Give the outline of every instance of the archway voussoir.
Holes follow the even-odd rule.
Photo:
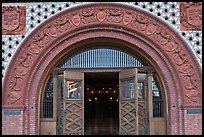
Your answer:
[[[47,20],[32,32],[20,46],[10,63],[4,79],[2,97],[3,105],[23,105],[28,104],[32,106],[34,104],[29,104],[29,97],[33,95],[36,100],[35,104],[38,104],[41,87],[43,82],[44,82],[42,76],[46,77],[49,70],[56,64],[52,63],[59,61],[62,56],[69,53],[72,49],[74,44],[84,41],[91,41],[91,39],[108,38],[114,42],[114,40],[118,40],[132,44],[132,49],[139,50],[152,61],[152,65],[156,67],[162,73],[162,77],[167,88],[169,106],[176,104],[180,106],[191,106],[202,107],[202,79],[200,66],[191,50],[178,33],[162,21],[142,10],[120,4],[104,3],[98,3],[96,4],[90,4],[68,9],[58,14]],[[180,96],[179,100],[174,99],[175,96]],[[31,82],[35,83],[33,86]],[[171,119],[173,121],[172,116]]]

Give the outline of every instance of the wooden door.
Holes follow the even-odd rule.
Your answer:
[[[137,105],[138,99],[136,96],[138,94],[137,85],[138,84],[137,79],[137,68],[132,69],[119,72],[119,84],[120,92],[119,97],[120,95],[119,106],[119,134],[126,135],[133,135],[138,134],[138,118],[137,113],[138,109]]]
[[[66,135],[83,135],[84,133],[84,73],[71,71],[64,71],[64,96],[63,101],[64,99],[64,108],[63,127],[63,134]]]
[[[138,96],[137,94],[138,102],[138,112],[137,110],[138,118],[138,134],[141,135],[145,135],[149,134],[148,123],[148,108],[147,110],[148,106],[148,97],[147,86],[148,80],[147,82],[147,77],[146,73],[139,73],[138,76]]]

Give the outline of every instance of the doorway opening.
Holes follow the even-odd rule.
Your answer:
[[[85,135],[106,135],[104,134],[111,135],[117,135],[119,130],[119,73],[117,72],[94,72],[90,73],[85,73],[84,98],[84,131]]]

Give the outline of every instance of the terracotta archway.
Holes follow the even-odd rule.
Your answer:
[[[196,59],[188,46],[176,31],[175,31],[167,24],[146,12],[126,5],[107,3],[99,3],[95,4],[89,4],[76,7],[63,11],[43,23],[28,36],[18,49],[9,65],[4,79],[2,96],[3,104],[3,109],[9,109],[16,108],[24,110],[24,134],[39,134],[39,129],[38,123],[39,117],[39,103],[41,87],[43,86],[43,82],[48,73],[60,58],[76,47],[77,43],[84,41],[90,41],[93,39],[99,39],[104,38],[115,40],[120,40],[129,43],[142,52],[149,58],[155,67],[160,73],[166,88],[168,96],[168,109],[169,113],[168,118],[169,125],[168,130],[168,134],[181,134],[184,132],[182,127],[183,121],[182,117],[183,115],[182,110],[188,107],[201,108],[202,100],[202,86],[201,69]]]

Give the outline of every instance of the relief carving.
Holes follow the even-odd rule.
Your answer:
[[[192,70],[192,68],[190,64],[186,63],[184,64],[183,64],[180,66],[179,67],[178,71],[184,74],[190,73]]]
[[[157,29],[157,26],[153,24],[148,24],[148,25],[145,31],[147,35],[151,35],[155,33]]]
[[[180,55],[178,54],[180,53],[176,53],[176,52],[172,54],[172,57],[176,64],[179,65],[183,64],[186,60],[182,59]]]
[[[124,25],[128,25],[130,22],[131,24],[131,22],[133,18],[131,14],[127,13],[125,15],[124,13],[123,19],[123,23]]]
[[[149,20],[141,15],[136,15],[136,17],[135,15],[136,19],[139,23],[146,24],[151,23]]]
[[[191,89],[196,89],[197,88],[197,84],[196,81],[193,81],[191,76],[184,76],[184,82],[186,85],[186,89],[190,90]],[[188,94],[188,93],[189,92],[185,93]]]
[[[139,22],[135,19],[133,19],[133,22],[131,24],[132,27],[138,30],[144,31],[146,29],[147,25],[146,23],[141,23]]]
[[[12,77],[9,85],[9,91],[7,97],[11,102],[10,103],[12,104],[16,102],[18,100],[22,98],[21,92],[22,86],[22,80],[21,76],[27,75],[26,74],[26,73],[20,66],[17,68],[15,68],[14,75],[14,77]]]
[[[202,2],[180,2],[180,25],[181,23],[180,29],[183,31],[201,31],[202,29]]]
[[[36,36],[34,36],[34,41],[39,41],[44,38],[45,34],[44,30],[40,32],[39,30],[39,34],[38,32]]]
[[[92,23],[96,21],[96,17],[95,12],[94,10],[88,10],[86,11],[85,11],[81,13],[82,19],[81,19],[83,23],[87,24],[88,23]]]
[[[169,33],[168,34],[166,30],[162,29],[161,28],[161,33],[158,34],[161,34],[156,36],[158,36],[157,41],[159,41],[160,44],[164,46],[165,45],[169,42],[170,38],[170,34]]]
[[[14,103],[22,98],[22,94],[21,96],[20,93],[16,92],[9,92],[9,95],[8,93],[7,97],[10,101],[10,104],[14,104]]]
[[[175,50],[178,46],[178,45],[175,41],[171,41],[167,43],[165,47],[165,49],[167,52],[171,52]]]
[[[103,10],[99,10],[101,11],[98,11],[96,15],[97,15],[97,20],[98,18],[99,22],[103,22],[106,18],[107,15],[105,11]]]
[[[31,65],[29,64],[32,64],[33,57],[32,54],[27,53],[29,52],[24,52],[21,56],[18,62],[21,64],[22,64],[23,67],[27,68]]]
[[[2,11],[2,35],[21,35],[25,33],[26,29],[26,6],[3,6]]]
[[[17,91],[21,92],[21,85],[24,80],[24,78],[27,74],[27,72],[30,68],[31,64],[35,61],[36,57],[44,50],[41,49],[49,45],[49,43],[54,39],[59,37],[64,34],[68,30],[70,30],[74,26],[79,28],[83,21],[84,24],[95,23],[102,23],[107,21],[113,24],[119,23],[124,26],[130,28],[130,29],[139,31],[149,38],[153,41],[157,42],[174,62],[184,84],[185,90],[184,96],[190,100],[195,101],[197,97],[193,97],[198,95],[198,83],[194,74],[196,71],[189,61],[189,57],[188,57],[184,46],[178,42],[179,40],[173,37],[171,33],[164,27],[154,20],[149,17],[142,14],[136,13],[131,13],[125,12],[118,8],[109,8],[105,7],[100,9],[85,10],[78,15],[68,12],[67,15],[61,15],[54,20],[52,24],[45,24],[44,28],[37,31],[37,35],[34,35],[32,39],[25,45],[29,45],[18,58],[18,64],[14,68],[14,74],[10,82],[10,90],[8,93],[8,97],[13,103],[15,99],[17,100],[21,98]],[[100,22],[96,22],[97,19]],[[200,23],[198,21],[196,25]]]
[[[42,48],[46,45],[51,41],[51,39],[48,35],[47,37],[47,34],[45,35],[44,36],[41,40],[36,42],[38,47]]]
[[[201,94],[196,90],[189,90],[189,92],[184,95],[187,97],[188,101],[186,102],[190,103],[193,102],[197,103],[201,97]]]
[[[40,48],[36,45],[38,44],[32,43],[34,44],[29,45],[27,49],[28,54],[39,54],[40,52]]]
[[[121,11],[117,9],[110,9],[108,12],[108,16],[107,20],[112,23],[112,22],[116,23],[120,23],[122,21],[122,17],[123,15]]]
[[[81,21],[81,19],[79,15],[75,15],[71,17],[71,21],[74,25],[78,27],[80,25]]]
[[[13,93],[15,93],[17,96],[18,92],[15,91],[20,91],[22,87],[22,78],[18,77],[16,77],[15,84],[12,84],[15,86],[11,87],[13,86],[9,87],[14,90]]]
[[[56,27],[54,26],[49,26],[47,30],[47,33],[51,36],[55,38],[57,37],[59,32],[58,31]]]
[[[55,25],[59,32],[63,33],[65,31],[69,30],[72,26],[72,24],[70,22],[70,18],[68,17],[63,16],[63,17],[58,19],[55,23]]]
[[[25,68],[21,67],[23,66],[18,66],[15,68],[15,72],[16,76],[22,76],[26,75],[26,71]]]

